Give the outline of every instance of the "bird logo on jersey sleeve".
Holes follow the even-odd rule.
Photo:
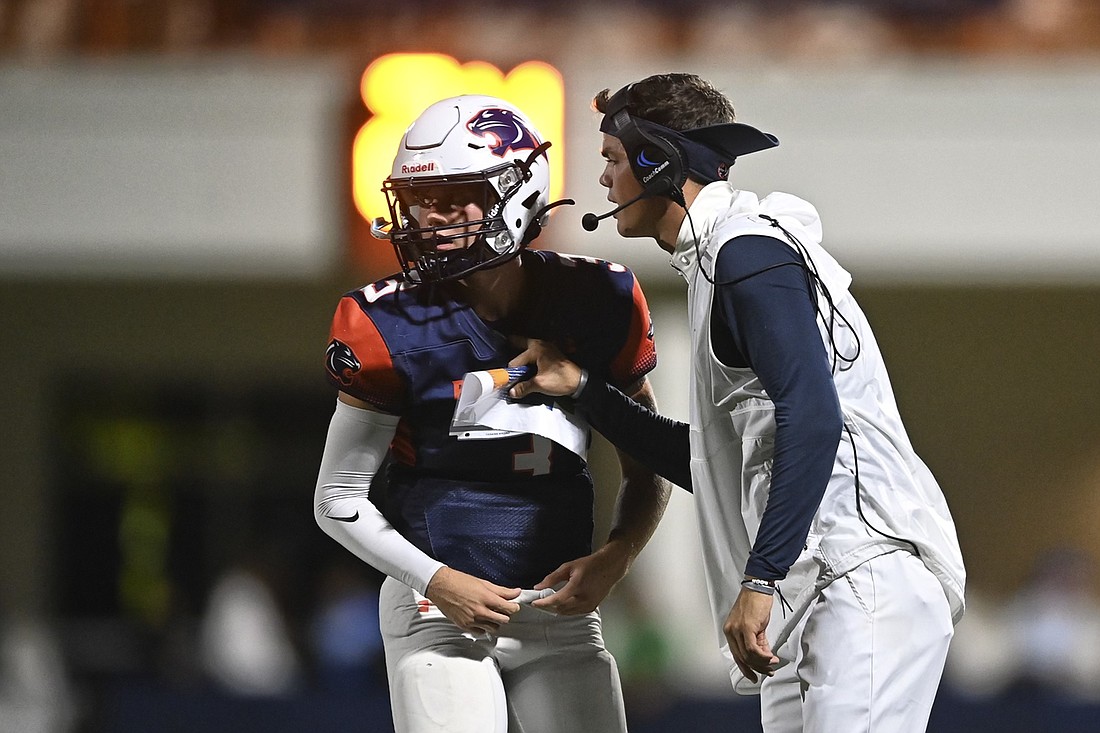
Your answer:
[[[332,339],[326,351],[326,367],[332,379],[345,387],[352,385],[355,375],[362,367],[361,363],[348,345],[337,339]]]
[[[466,123],[467,129],[475,135],[488,138],[491,152],[495,155],[502,157],[509,151],[534,150],[539,144],[535,136],[512,111],[498,108],[487,108],[480,111]]]

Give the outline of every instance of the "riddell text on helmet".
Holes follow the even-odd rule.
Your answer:
[[[401,168],[401,172],[406,174],[411,173],[417,173],[434,171],[436,167],[435,161],[430,162],[409,164],[402,164]]]

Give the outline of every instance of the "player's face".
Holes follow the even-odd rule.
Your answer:
[[[469,247],[475,239],[474,234],[479,227],[468,223],[483,220],[485,210],[486,186],[482,184],[468,184],[464,185],[419,186],[404,190],[400,194],[404,205],[420,227],[443,227],[435,232],[441,237],[457,237],[451,241],[436,242],[434,248],[439,251],[453,250]],[[471,236],[458,236],[467,233]]]
[[[641,183],[635,178],[625,151],[620,141],[615,137],[604,133],[601,154],[605,161],[605,167],[599,179],[600,184],[608,189],[607,199],[616,205],[623,203],[639,195],[643,189]],[[614,215],[618,233],[625,237],[655,237],[657,233],[657,223],[665,208],[661,200],[654,198],[647,198],[638,201]]]

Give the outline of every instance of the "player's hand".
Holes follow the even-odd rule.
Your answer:
[[[766,630],[770,620],[773,601],[773,596],[746,589],[742,589],[735,602],[723,627],[724,634],[728,642],[734,659],[743,675],[751,682],[755,683],[758,679],[757,673],[772,677],[779,659],[773,654],[766,636]]]
[[[563,396],[571,394],[579,387],[581,368],[567,358],[553,343],[537,339],[519,339],[526,344],[526,350],[509,362],[508,366],[536,365],[537,373],[533,378],[517,383],[508,394],[514,399],[520,399],[535,391],[551,396]]]
[[[596,609],[614,586],[626,573],[630,558],[609,543],[595,553],[563,564],[534,586],[537,591],[565,583],[561,588],[551,595],[532,602],[532,607],[562,615],[579,615],[589,613]]]
[[[445,566],[437,571],[430,581],[425,594],[427,598],[435,604],[446,617],[464,631],[480,634],[490,634],[496,632],[500,626],[508,622],[511,616],[519,610],[520,605],[512,601],[520,594],[520,588],[506,588]]]

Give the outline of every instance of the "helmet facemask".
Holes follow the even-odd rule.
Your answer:
[[[488,170],[470,174],[386,180],[383,185],[392,221],[397,223],[388,233],[406,280],[415,283],[459,279],[479,270],[497,266],[518,254],[521,248],[503,218],[505,208],[531,175],[520,162],[509,162]],[[429,226],[421,224],[430,206],[443,215],[473,203],[483,212],[483,218]]]

